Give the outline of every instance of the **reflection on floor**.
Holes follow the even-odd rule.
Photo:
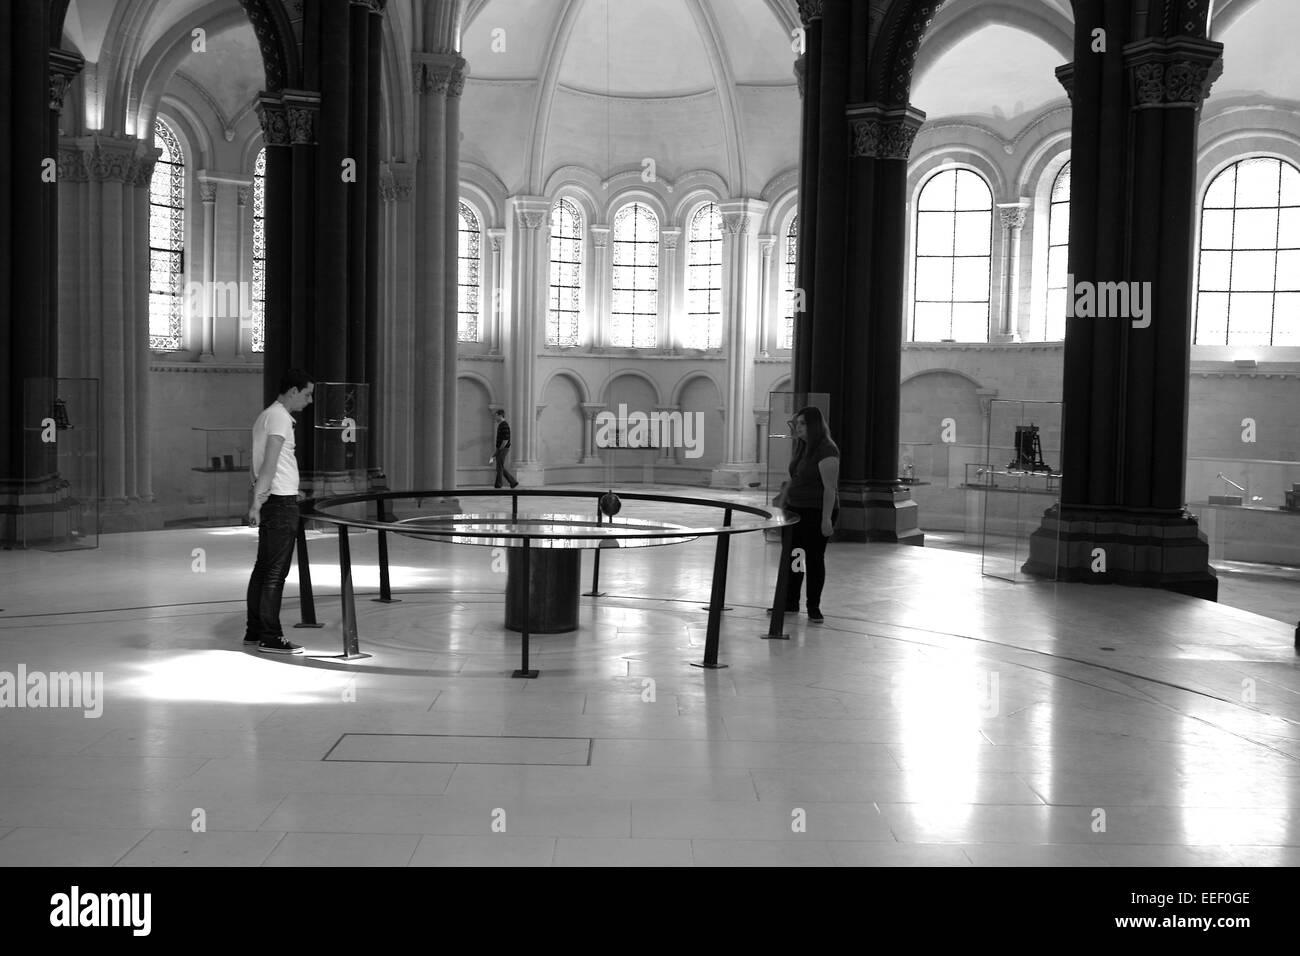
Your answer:
[[[700,670],[713,542],[602,553],[602,599],[584,598],[579,632],[533,638],[534,681],[511,680],[520,638],[502,628],[504,579],[490,550],[390,538],[396,604],[376,604],[375,534],[353,539],[363,662],[342,663],[334,535],[310,535],[320,629],[288,632],[309,647],[306,659],[278,659],[243,651],[243,593],[257,540],[252,529],[235,528],[105,536],[96,553],[0,552],[0,673],[103,672],[102,716],[86,719],[83,707],[0,709],[0,863],[99,865],[797,864],[902,865],[1300,865],[1300,681],[1291,623],[1159,591],[1045,583],[1011,584],[980,577],[978,556],[949,550],[832,544],[823,625],[789,620],[790,641],[761,641],[779,549],[752,534],[733,541],[720,671]],[[284,622],[298,619],[296,576],[290,576]],[[627,504],[624,514],[681,513]]]

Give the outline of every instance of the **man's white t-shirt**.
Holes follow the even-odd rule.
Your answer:
[[[265,457],[268,437],[279,436],[285,440],[277,462],[276,471],[271,484],[270,494],[296,496],[299,492],[299,474],[295,453],[294,424],[291,414],[278,400],[261,412],[254,424],[252,434],[253,470],[252,475],[255,482],[260,474]]]

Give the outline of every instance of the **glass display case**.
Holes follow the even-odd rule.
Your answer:
[[[191,428],[202,436],[200,465],[190,469],[200,476],[206,506],[206,524],[212,527],[242,523],[246,515],[248,486],[251,481],[251,429],[247,427],[196,427]]]
[[[367,491],[370,432],[369,384],[359,383],[317,382],[312,401],[314,469],[319,485],[313,490],[313,494],[342,494]]]
[[[22,417],[24,486],[17,539],[22,546],[54,551],[98,548],[102,489],[101,438],[102,434],[100,380],[95,378],[34,378],[24,380]]]
[[[1038,575],[1028,576],[1022,569],[1029,556],[1030,536],[1052,533],[1043,528],[1043,513],[1059,503],[1061,475],[1061,442],[1063,407],[1061,403],[994,399],[991,403],[983,462],[966,464],[966,488],[976,493],[969,495],[967,525],[978,524],[981,543],[982,575],[1018,583],[1044,579]],[[1059,550],[1059,535],[1054,544]]]

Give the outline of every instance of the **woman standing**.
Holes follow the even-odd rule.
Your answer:
[[[838,516],[837,495],[840,451],[833,441],[821,409],[811,406],[801,409],[789,423],[795,442],[789,469],[790,479],[774,502],[777,506],[797,513],[801,520],[793,527],[793,548],[802,549],[807,577],[806,607],[810,622],[819,623],[824,619],[819,605],[825,581],[825,551]],[[789,580],[786,612],[799,611],[799,596],[806,574],[792,571]]]

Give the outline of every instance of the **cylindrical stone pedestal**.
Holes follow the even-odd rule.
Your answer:
[[[567,632],[577,630],[581,567],[581,550],[531,548],[529,557],[532,601],[529,601],[529,587],[523,575],[523,548],[507,548],[506,628],[521,633],[526,614],[530,634]]]

